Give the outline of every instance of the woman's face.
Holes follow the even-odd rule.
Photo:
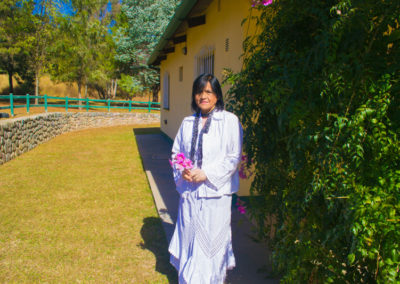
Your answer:
[[[213,109],[217,102],[217,97],[213,90],[212,89],[210,82],[208,82],[202,91],[202,92],[195,95],[195,101],[197,105],[200,109],[202,113],[207,113],[211,110]]]

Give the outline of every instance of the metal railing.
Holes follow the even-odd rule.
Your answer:
[[[44,107],[46,113],[49,107],[57,107],[64,108],[67,113],[69,108],[75,108],[84,109],[88,112],[90,108],[106,108],[110,112],[111,109],[128,109],[130,113],[132,109],[133,110],[140,109],[148,110],[149,113],[152,110],[160,110],[160,102],[145,102],[133,101],[113,100],[107,99],[107,100],[83,98],[56,97],[44,95],[42,96],[32,96],[28,94],[24,95],[16,95],[11,94],[7,95],[1,95],[0,100],[9,100],[9,106],[0,106],[0,110],[5,109],[10,109],[11,113],[11,116],[14,116],[14,109],[19,108],[26,108],[27,113],[29,113],[31,107]],[[27,103],[23,105],[19,104],[15,104],[15,100],[21,100],[22,98]],[[31,104],[31,99],[38,99],[38,104]],[[104,103],[103,105],[94,104],[90,105],[91,102]],[[50,103],[49,100],[59,100],[55,103]],[[64,103],[60,103],[59,101],[64,101]],[[44,103],[40,103],[39,100],[43,102]]]

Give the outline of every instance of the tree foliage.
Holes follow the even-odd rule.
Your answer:
[[[40,77],[45,73],[50,74],[52,79],[59,82],[74,83],[78,85],[78,97],[86,97],[88,88],[96,90],[100,98],[115,98],[118,85],[122,90],[133,95],[139,92],[146,93],[150,91],[155,95],[153,99],[158,100],[157,96],[159,89],[159,78],[158,69],[146,66],[146,61],[173,14],[178,0],[150,0],[142,1],[130,0],[122,2],[118,0],[73,0],[69,1],[57,0],[5,0],[0,3],[0,71],[9,73],[10,91],[13,93],[12,78],[18,78],[20,83],[25,82],[28,88],[27,92],[32,93],[35,85],[35,95],[40,94],[39,85]],[[123,77],[122,85],[117,83]]]
[[[35,78],[35,96],[39,96],[39,82],[41,75],[45,69],[48,61],[47,52],[48,48],[47,47],[51,40],[53,36],[54,24],[51,24],[51,18],[54,18],[56,14],[55,8],[52,0],[39,0],[34,4],[38,9],[37,13],[32,13],[29,15],[31,19],[33,26],[33,31],[30,35],[31,40],[30,44],[29,55],[29,60],[25,63],[28,64],[30,69],[33,70]],[[39,103],[37,98],[35,103]]]
[[[161,36],[174,12],[177,5],[180,1],[176,0],[126,0],[122,6],[122,17],[126,23],[121,25],[115,37],[117,48],[117,59],[121,64],[125,73],[135,77],[133,80],[125,80],[125,83],[132,82],[136,83],[130,87],[137,89],[137,82],[140,81],[140,88],[144,90],[151,90],[155,96],[159,89],[159,74],[158,70],[147,65],[146,62]]]
[[[0,3],[0,69],[8,73],[10,80],[10,92],[13,92],[12,77],[20,78],[29,88],[25,91],[32,92],[35,85],[35,94],[39,95],[39,79],[45,72],[51,75],[54,80],[71,83],[77,83],[79,96],[87,95],[87,87],[97,90],[101,97],[115,97],[117,85],[117,80],[120,75],[118,65],[115,60],[115,44],[112,37],[112,25],[120,12],[120,4],[118,0],[103,0],[99,1],[87,0],[60,1],[46,0],[27,0],[21,1],[7,0]],[[67,5],[70,11],[66,12],[62,5]]]
[[[27,81],[27,85],[32,86],[33,73],[27,65],[26,62],[28,61],[30,53],[29,52],[32,48],[32,43],[34,40],[33,34],[35,29],[32,19],[32,13],[34,6],[32,1],[5,0],[0,2],[0,70],[7,72],[9,79],[9,92],[13,94],[14,90],[12,78],[17,74],[20,76],[16,78]]]
[[[76,82],[78,86],[78,94],[81,98],[83,91],[85,98],[87,95],[87,87],[90,86],[98,90],[103,98],[106,92],[107,84],[116,77],[114,65],[114,44],[108,30],[110,19],[102,17],[102,12],[108,1],[88,1],[72,1],[72,4],[75,9],[75,13],[68,17],[63,16],[58,18],[58,26],[57,39],[50,48],[52,51],[52,62],[51,73],[56,80],[67,82]]]
[[[255,166],[255,177],[251,189],[254,197],[251,215],[258,221],[260,236],[267,238],[271,229],[276,232],[271,242],[274,266],[287,283],[386,283],[399,281],[400,249],[400,82],[400,1],[344,0],[340,1],[296,0],[278,0],[268,7],[259,6],[259,16],[246,19],[257,22],[259,29],[257,36],[248,38],[244,44],[244,69],[239,73],[230,75],[227,80],[233,85],[230,92],[235,103],[230,106],[239,115],[244,126],[244,149]]]

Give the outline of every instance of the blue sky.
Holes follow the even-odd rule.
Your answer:
[[[53,0],[58,9],[61,14],[68,16],[74,15],[76,11],[74,11],[71,1],[72,0]],[[104,16],[112,10],[112,6],[111,2],[108,2],[104,11],[101,11],[100,16],[100,20],[104,18]],[[35,8],[33,12],[35,14],[40,13],[41,6],[40,4],[41,0],[35,0]],[[109,25],[110,28],[114,26],[116,24],[115,20],[111,20],[110,24]],[[121,3],[123,2],[120,0],[120,4]]]
[[[74,13],[72,6],[71,1],[55,0],[53,3],[57,6],[60,12],[65,15],[73,15]],[[38,14],[42,11],[41,10],[40,0],[35,0],[35,7],[33,12],[34,14]]]
[[[74,10],[73,10],[71,1],[57,1],[59,6],[59,10],[62,14],[67,15],[72,15],[74,14]]]
[[[59,12],[63,14],[64,15],[73,15],[75,12],[72,6],[71,0],[54,0],[53,2],[58,8]],[[38,0],[35,0],[36,6],[35,4],[35,8],[33,12],[35,14],[40,13],[40,9],[41,7],[39,3],[42,1]],[[103,16],[112,10],[112,7],[111,2],[108,2],[105,10],[105,14],[104,14],[99,17],[101,18],[105,17]],[[93,0],[95,1],[97,0]]]

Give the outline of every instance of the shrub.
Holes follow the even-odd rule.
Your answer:
[[[296,0],[279,0],[268,6],[258,6],[259,16],[246,19],[257,22],[259,32],[256,36],[247,38],[244,44],[244,66],[242,71],[228,76],[227,81],[232,84],[230,93],[235,104],[230,104],[233,111],[239,115],[244,127],[244,149],[255,166],[255,178],[251,188],[252,195],[259,195],[250,208],[250,213],[258,222],[260,236],[267,238],[271,229],[276,230],[275,237],[270,241],[273,251],[273,262],[283,281],[293,283],[374,283],[399,282],[400,246],[400,86],[399,82],[400,66],[400,1],[346,0],[342,1]],[[275,222],[265,222],[270,216],[274,216]]]

